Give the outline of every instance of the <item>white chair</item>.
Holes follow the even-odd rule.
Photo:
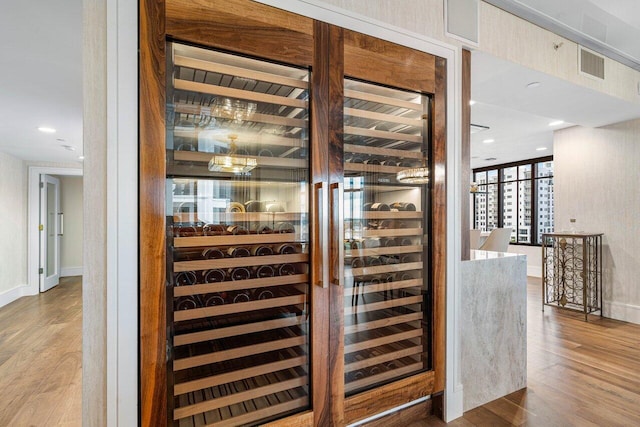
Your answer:
[[[470,234],[470,250],[474,250],[478,249],[480,245],[481,231],[480,229],[471,229],[469,230]]]
[[[479,250],[501,252],[507,252],[510,240],[512,230],[509,226],[505,228],[497,228],[491,231],[485,242],[480,246]]]

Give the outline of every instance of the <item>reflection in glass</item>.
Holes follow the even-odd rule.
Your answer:
[[[309,408],[309,242],[308,71],[172,43],[172,72],[168,82],[172,96],[168,99],[166,209],[170,250],[168,281],[172,284],[173,382],[173,419],[181,426],[222,425],[256,425]]]
[[[56,259],[57,255],[56,250],[56,187],[53,183],[46,182],[47,190],[47,239],[46,243],[47,247],[46,267],[45,278],[56,274]]]
[[[344,209],[345,287],[344,293],[345,375],[345,393],[350,395],[429,369],[431,362],[428,356],[430,341],[430,311],[427,304],[430,287],[428,279],[428,242],[424,239],[428,206],[426,185],[401,184],[396,180],[398,171],[420,166],[428,148],[428,98],[421,94],[372,85],[347,79],[345,83],[344,124]]]

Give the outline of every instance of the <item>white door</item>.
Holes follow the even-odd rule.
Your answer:
[[[44,292],[59,284],[60,274],[60,243],[63,230],[63,215],[60,211],[60,183],[58,179],[48,175],[41,175],[40,198],[40,291]]]

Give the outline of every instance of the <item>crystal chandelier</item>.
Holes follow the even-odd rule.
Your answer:
[[[404,169],[396,173],[396,178],[398,182],[405,184],[425,184],[429,183],[429,170],[426,166],[426,153],[423,153],[422,161],[422,165],[419,167]]]

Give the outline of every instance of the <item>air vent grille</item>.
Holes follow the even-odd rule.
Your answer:
[[[579,67],[580,73],[584,74],[600,79],[604,80],[605,77],[604,72],[604,64],[605,60],[603,56],[597,54],[579,45]]]

